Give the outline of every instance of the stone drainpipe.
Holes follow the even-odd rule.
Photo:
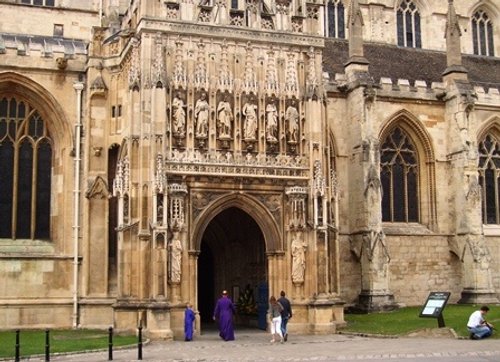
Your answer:
[[[84,85],[81,81],[73,84],[73,88],[76,90],[77,102],[76,113],[75,136],[74,163],[75,170],[74,181],[74,208],[73,212],[74,216],[73,229],[73,249],[74,253],[73,262],[73,328],[77,328],[79,324],[78,299],[78,270],[79,264],[78,259],[80,219],[80,177],[81,155],[81,137],[82,121],[81,117],[82,103],[82,92]]]

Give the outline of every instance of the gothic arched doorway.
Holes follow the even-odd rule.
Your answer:
[[[254,219],[244,211],[236,207],[231,207],[222,211],[213,218],[207,226],[201,240],[200,253],[198,260],[198,308],[200,312],[200,318],[205,327],[211,323],[215,303],[222,290],[227,290],[233,300],[238,306],[238,312],[235,319],[237,325],[248,327],[258,327],[258,302],[262,301],[267,307],[267,278],[264,234]]]

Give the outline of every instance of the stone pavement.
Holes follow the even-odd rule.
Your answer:
[[[206,332],[191,342],[178,341],[168,342],[153,342],[143,345],[143,361],[197,361],[201,362],[244,361],[345,361],[353,360],[360,361],[423,361],[439,359],[454,361],[500,361],[500,344],[498,339],[489,339],[478,341],[449,337],[414,337],[384,338],[342,334],[313,336],[309,335],[290,335],[287,343],[272,344],[268,333],[258,330],[236,330],[236,341],[223,342],[214,331]],[[107,351],[80,354],[51,356],[51,361],[93,362],[109,360]],[[136,348],[113,350],[113,361],[136,361],[139,353]],[[39,361],[42,359],[32,358],[31,361]]]

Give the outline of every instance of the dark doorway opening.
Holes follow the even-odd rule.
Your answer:
[[[213,218],[207,227],[202,239],[198,261],[198,308],[202,325],[204,329],[214,324],[212,318],[214,307],[223,290],[227,290],[231,298],[237,306],[237,313],[235,317],[235,325],[258,328],[259,313],[262,313],[262,308],[258,308],[258,302],[267,296],[267,266],[264,237],[260,228],[253,218],[239,208],[232,207],[223,211]]]

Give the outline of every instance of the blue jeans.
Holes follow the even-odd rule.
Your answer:
[[[283,336],[287,333],[287,323],[289,318],[287,317],[282,317],[281,329]]]
[[[468,327],[469,332],[473,334],[479,339],[486,338],[492,335],[492,329],[491,329],[487,326],[480,326],[476,327]]]

